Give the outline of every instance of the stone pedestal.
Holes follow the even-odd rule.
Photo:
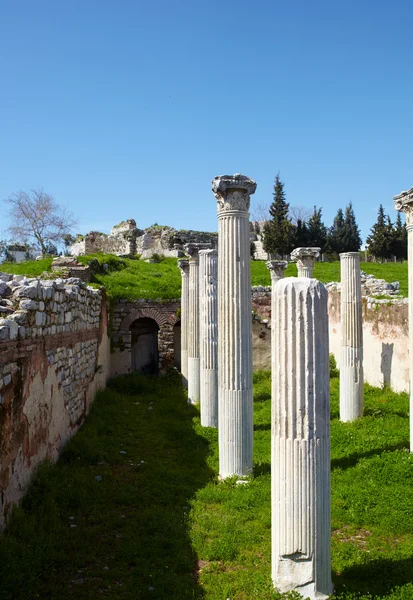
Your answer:
[[[408,235],[408,279],[409,321],[409,365],[410,387],[410,452],[413,452],[413,188],[394,197],[394,203],[395,209],[406,214],[406,224]]]
[[[224,478],[236,475],[242,477],[252,473],[253,463],[253,410],[252,387],[252,340],[249,213],[250,197],[256,190],[256,183],[243,175],[237,174],[232,176],[226,175],[214,178],[212,182],[212,189],[217,199],[219,232],[218,237],[219,248],[218,261],[218,390],[220,477]]]
[[[318,258],[320,254],[320,248],[310,248],[300,247],[293,250],[291,254],[291,260],[296,261],[298,270],[298,277],[313,278],[313,271],[316,258]]]
[[[364,384],[363,371],[363,347],[362,314],[361,280],[360,275],[360,256],[358,252],[340,253],[341,277],[341,349],[340,372],[340,420],[345,422],[354,420],[362,416],[363,412]]]
[[[218,427],[218,306],[217,289],[218,267],[218,250],[208,249],[199,251],[199,287],[200,309],[200,403],[201,425],[207,427]]]
[[[272,543],[272,577],[275,587],[281,592],[296,591],[312,600],[325,598],[332,593],[330,542],[330,444],[329,421],[329,362],[327,292],[323,285],[314,279],[302,278],[287,278],[279,281],[274,288],[276,318],[272,319],[272,335],[274,339],[272,358],[272,453],[271,461]]]
[[[181,272],[182,279],[181,292],[181,369],[183,385],[186,387],[188,386],[188,329],[189,307],[189,260],[178,260],[178,266]]]

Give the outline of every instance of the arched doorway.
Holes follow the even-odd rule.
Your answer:
[[[154,319],[144,317],[135,320],[130,326],[131,338],[131,351],[132,371],[139,371],[145,374],[158,374],[159,370],[158,335],[159,327]]]
[[[180,320],[175,323],[173,330],[174,352],[174,366],[181,372],[181,322]]]

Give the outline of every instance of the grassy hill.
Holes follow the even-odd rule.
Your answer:
[[[120,258],[113,255],[94,254],[78,258],[82,263],[87,264],[94,259],[96,270],[93,281],[106,287],[109,296],[114,299],[125,298],[134,299],[138,298],[167,300],[180,297],[181,289],[181,278],[176,259],[172,258],[164,258],[158,263],[147,263],[136,258]],[[375,263],[361,263],[361,269],[366,272],[389,282],[399,281],[401,294],[407,298],[408,292],[408,266],[406,262],[381,264]],[[10,263],[4,263],[0,266],[0,270],[12,273],[38,277],[45,271],[51,271],[52,259],[45,259],[38,261],[28,261],[20,264]],[[313,276],[323,283],[334,281],[340,281],[340,262],[316,263]],[[251,278],[253,286],[269,286],[271,281],[269,272],[264,261],[251,261]],[[297,276],[297,266],[291,262],[286,270],[286,276]]]

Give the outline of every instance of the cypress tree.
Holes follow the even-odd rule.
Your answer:
[[[360,231],[357,225],[353,208],[351,201],[345,209],[344,225],[345,231],[343,248],[340,252],[355,252],[359,251],[361,246],[362,240],[361,241]]]
[[[269,211],[271,218],[264,226],[263,232],[264,236],[263,245],[265,252],[273,256],[283,257],[291,252],[294,247],[294,231],[291,221],[288,216],[288,211],[289,205],[286,201],[283,182],[280,179],[279,174],[276,175],[274,186],[273,197],[273,201],[270,207]]]
[[[294,228],[294,247],[306,247],[310,245],[308,228],[306,222],[301,220],[302,219],[297,219],[297,223]]]
[[[343,248],[345,244],[345,224],[343,210],[339,208],[336,217],[334,218],[333,225],[329,228],[327,238],[327,245],[329,250],[334,253],[338,254],[343,251]]]
[[[378,212],[377,220],[371,229],[371,232],[366,241],[368,246],[368,250],[374,257],[381,259],[390,257],[391,249],[392,235],[391,230],[392,228],[390,219],[386,217],[383,207],[381,203]],[[390,226],[388,225],[390,220]]]
[[[318,209],[314,205],[314,211],[308,222],[308,245],[312,247],[320,247],[322,253],[324,252],[326,247],[327,241],[327,229],[322,220],[321,216],[322,212],[322,208]]]
[[[392,231],[391,242],[391,254],[395,256],[398,259],[403,260],[407,259],[407,232],[406,225],[402,221],[400,212],[398,212],[397,219]]]

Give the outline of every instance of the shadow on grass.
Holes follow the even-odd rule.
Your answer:
[[[258,476],[270,474],[271,472],[271,464],[269,463],[260,463],[254,465],[253,472],[254,476],[258,477]]]
[[[197,581],[198,559],[190,542],[188,517],[191,497],[210,480],[212,472],[207,466],[208,442],[194,432],[193,419],[198,410],[188,405],[179,377],[150,378],[134,374],[113,380],[109,389],[99,393],[86,423],[68,445],[57,465],[46,465],[39,473],[24,501],[11,520],[7,533],[0,540],[0,558],[3,572],[0,593],[1,600],[16,600],[41,597],[63,600],[98,598],[107,595],[121,600],[152,599],[200,599],[205,596]]]
[[[373,598],[382,597],[390,593],[392,589],[413,583],[413,555],[411,557],[399,560],[383,559],[369,561],[362,565],[357,565],[346,568],[340,575],[333,575],[333,579],[336,595],[345,592],[354,592],[361,595],[369,592]],[[411,596],[406,595],[402,597],[410,598]]]
[[[254,427],[254,431],[270,431],[271,429],[271,425],[270,423],[268,424],[255,424]]]
[[[363,452],[351,454],[351,456],[334,459],[331,460],[331,469],[339,468],[344,470],[345,469],[353,467],[362,459],[377,455],[381,455],[383,452],[390,451],[394,451],[409,448],[409,440],[404,441],[393,445],[384,445],[383,447]]]

